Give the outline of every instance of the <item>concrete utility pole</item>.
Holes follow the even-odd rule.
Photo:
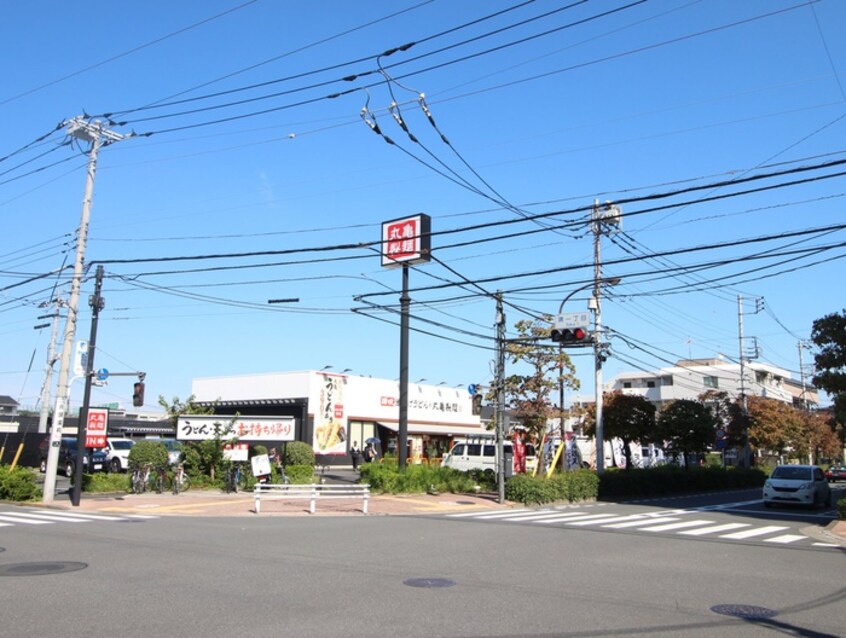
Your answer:
[[[497,456],[498,460],[497,469],[498,502],[502,505],[505,501],[505,479],[507,467],[504,451],[505,427],[505,318],[502,299],[502,291],[497,291],[496,296],[496,341],[497,345],[496,378],[496,410],[495,419]]]
[[[45,365],[45,377],[41,394],[41,404],[38,428],[38,433],[47,433],[47,424],[49,416],[49,405],[51,393],[53,369],[56,361],[56,355],[55,348],[58,335],[58,330],[60,315],[60,309],[63,304],[62,299],[56,298],[52,303],[54,306],[54,312],[50,315],[44,315],[37,318],[51,318],[51,336],[48,348],[47,361]]]
[[[743,316],[743,297],[739,294],[737,298],[738,304],[738,324],[739,346],[740,380],[740,385],[741,411],[743,422],[743,468],[750,468],[750,455],[748,433],[748,408],[747,397],[745,389],[745,364],[744,341]]]
[[[595,200],[593,210],[594,256],[593,307],[594,313],[594,349],[595,371],[595,407],[596,435],[595,439],[596,451],[596,472],[601,475],[604,471],[604,440],[602,367],[605,357],[605,346],[602,341],[601,293],[602,285],[613,280],[602,280],[601,259],[601,237],[603,233],[605,224],[619,226],[621,217],[620,209],[608,202],[601,207],[599,201]],[[616,279],[613,283],[620,281]]]
[[[78,308],[81,285],[84,272],[84,263],[98,155],[101,146],[122,140],[125,136],[107,130],[97,121],[89,122],[82,115],[65,122],[69,135],[91,144],[88,156],[87,177],[80,224],[77,233],[77,249],[68,307],[55,405],[50,436],[43,495],[43,503],[51,503],[54,499],[57,467],[64,420],[70,393],[70,380],[71,355],[78,317]]]

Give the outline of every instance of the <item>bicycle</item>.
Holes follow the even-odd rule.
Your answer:
[[[162,494],[167,486],[168,475],[167,474],[167,469],[163,467],[157,469],[157,473],[155,478],[154,485],[155,489],[158,494]]]
[[[190,489],[190,480],[184,470],[184,466],[180,463],[175,467],[172,482],[172,490],[173,494],[177,495],[181,492],[184,492]]]
[[[240,464],[236,463],[232,463],[226,473],[224,489],[228,493],[237,493],[241,489],[245,489],[247,484],[247,478],[241,469]]]
[[[131,483],[132,494],[140,494],[146,491],[150,477],[150,472],[151,468],[149,464],[134,468]]]

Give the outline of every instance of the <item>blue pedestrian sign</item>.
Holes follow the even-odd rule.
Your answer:
[[[96,375],[98,380],[103,381],[107,379],[109,375],[109,371],[105,368],[102,368],[97,371]]]

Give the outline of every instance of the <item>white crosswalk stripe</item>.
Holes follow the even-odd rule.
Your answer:
[[[548,509],[535,510],[525,509],[489,512],[463,512],[459,514],[449,514],[445,517],[467,520],[480,520],[538,525],[588,528],[593,527],[614,530],[631,530],[636,532],[669,533],[698,538],[708,537],[738,541],[750,539],[775,545],[787,545],[811,540],[806,536],[796,533],[789,533],[790,527],[779,525],[768,525],[754,526],[750,523],[719,523],[713,519],[683,518],[684,514],[694,514],[702,511],[697,509],[685,510],[662,510],[632,514],[623,514],[611,512],[596,513],[595,508],[591,511],[563,508],[558,510]],[[836,544],[809,542],[808,546],[821,547],[840,547]],[[702,508],[712,511],[716,508]]]
[[[0,527],[8,527],[16,525],[47,525],[59,523],[86,523],[98,521],[109,522],[118,522],[132,520],[146,520],[159,518],[158,516],[133,514],[119,515],[112,515],[85,513],[74,511],[48,510],[17,510],[15,511],[0,511]]]

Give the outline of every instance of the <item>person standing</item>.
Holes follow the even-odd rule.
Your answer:
[[[372,443],[368,442],[364,450],[364,459],[366,463],[371,463],[375,459],[376,453]]]
[[[350,449],[350,453],[354,472],[357,471],[359,466],[361,455],[361,451],[358,446],[357,441],[354,441]]]

